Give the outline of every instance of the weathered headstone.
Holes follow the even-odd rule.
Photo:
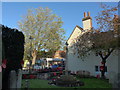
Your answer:
[[[29,81],[27,79],[25,82],[25,88],[28,89],[29,87]]]
[[[1,68],[2,62],[2,32],[1,34],[2,30],[2,25],[0,25],[0,90],[2,89],[2,66]]]
[[[15,70],[12,70],[10,73],[10,88],[17,88],[16,82],[17,83],[16,81],[17,79]]]
[[[0,73],[0,90],[2,89],[2,70]],[[2,69],[1,66],[0,68]]]
[[[48,79],[49,76],[48,73],[44,73],[44,79]]]
[[[117,75],[116,73],[115,79],[113,84],[113,88],[120,88],[120,73],[118,73]]]
[[[109,73],[109,83],[113,84],[115,79],[115,75],[116,73],[112,71],[110,72]]]
[[[17,88],[21,88],[22,76],[22,70],[20,69],[18,70],[17,81]]]

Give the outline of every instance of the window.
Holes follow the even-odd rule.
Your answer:
[[[105,66],[105,72],[107,72],[107,66]]]
[[[98,68],[98,66],[95,66],[95,70],[96,72],[99,71]]]
[[[95,65],[97,66],[95,66],[95,71],[98,72],[100,72],[100,66]],[[107,66],[105,66],[105,72],[107,72]]]

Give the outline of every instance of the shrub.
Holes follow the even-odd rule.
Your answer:
[[[90,77],[90,72],[88,71],[84,71],[80,70],[79,72],[78,70],[76,75],[80,77],[84,77],[85,78]]]
[[[76,77],[75,77],[71,75],[61,75],[61,77],[56,80],[60,81],[64,81],[62,82],[67,81],[69,82],[70,80],[70,82],[75,81],[77,81]]]

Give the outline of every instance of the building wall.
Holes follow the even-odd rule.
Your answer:
[[[75,27],[75,29],[73,33],[70,37],[68,41],[66,41],[70,44],[68,45],[72,45],[73,41],[74,43],[75,38],[76,38],[82,33],[80,29],[77,27]]]
[[[116,55],[114,54],[113,54],[109,57],[108,58],[106,63],[108,68],[108,73],[107,77],[110,78],[115,78],[116,76],[119,72],[118,69],[119,71],[118,66],[118,59],[119,61],[118,56],[120,55],[117,55],[118,53]]]
[[[86,59],[85,57],[84,62],[80,57],[79,59],[77,54],[74,55],[72,51],[72,49],[71,51],[69,47],[68,51],[69,49],[68,54],[68,68],[70,71],[74,71],[75,72],[79,70],[85,70],[90,72],[92,76],[96,76],[98,73],[100,76],[101,73],[100,72],[96,72],[95,70],[95,66],[101,66],[101,58],[99,56],[95,56],[95,54],[91,53],[91,55],[89,55]],[[110,78],[114,76],[113,74],[119,73],[118,72],[118,63],[117,65],[118,61],[118,56],[115,56],[111,55],[108,59],[106,63],[107,68],[107,72],[105,73],[107,78]]]
[[[80,58],[79,59],[77,54],[73,55],[75,54],[68,52],[68,69],[71,71],[76,71],[74,72],[81,70],[89,71],[93,77],[94,76],[96,75],[95,70],[95,65],[100,66],[100,58],[99,57],[95,57],[91,55],[86,58],[83,60]]]

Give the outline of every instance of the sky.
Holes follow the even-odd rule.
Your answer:
[[[97,26],[95,18],[95,16],[97,16],[101,9],[100,6],[100,2],[2,2],[2,24],[11,28],[15,28],[19,29],[18,25],[18,21],[22,19],[22,16],[26,15],[28,9],[42,7],[46,7],[50,8],[53,12],[53,13],[62,18],[62,20],[64,23],[62,27],[65,31],[66,32],[65,37],[66,35],[66,40],[67,40],[77,24],[78,26],[83,27],[82,20],[84,12],[88,12],[89,10],[90,14],[91,18],[92,16],[92,23],[94,28],[98,27]],[[112,6],[117,6],[118,3],[116,2],[110,2],[105,4]]]

